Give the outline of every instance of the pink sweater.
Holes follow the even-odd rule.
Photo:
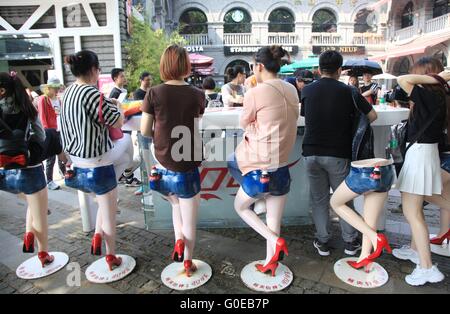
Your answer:
[[[289,155],[295,143],[297,131],[297,121],[299,114],[299,101],[297,91],[294,86],[279,79],[273,79],[260,84],[246,93],[244,98],[243,113],[240,120],[240,125],[245,131],[243,140],[236,149],[236,159],[240,169],[244,175],[251,171],[261,169],[276,169],[287,165],[288,161]]]

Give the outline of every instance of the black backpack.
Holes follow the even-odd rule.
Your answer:
[[[24,129],[17,128],[11,129],[3,119],[2,114],[0,114],[0,168],[6,169],[15,169],[24,168],[29,165],[30,157],[29,149],[30,127],[30,123],[26,122],[26,128]]]

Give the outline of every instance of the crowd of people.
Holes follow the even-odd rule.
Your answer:
[[[48,80],[35,108],[18,79],[12,74],[0,73],[1,138],[7,140],[20,130],[26,133],[31,125],[33,137],[27,138],[30,159],[22,162],[0,146],[0,189],[12,192],[22,192],[27,195],[28,207],[24,252],[34,252],[34,236],[38,239],[39,257],[43,266],[52,262],[47,243],[47,188],[56,189],[52,174],[57,155],[59,168],[69,186],[96,194],[99,207],[91,250],[93,255],[101,255],[102,240],[106,242],[106,261],[110,269],[120,266],[122,260],[115,255],[117,196],[118,181],[135,187],[142,183],[132,174],[140,166],[149,167],[151,189],[163,195],[171,203],[175,240],[172,260],[184,263],[186,275],[190,276],[197,270],[193,260],[196,237],[196,224],[200,200],[200,175],[198,169],[203,159],[203,150],[196,121],[203,116],[206,107],[242,107],[240,125],[244,132],[243,139],[227,159],[229,172],[240,185],[234,201],[234,209],[241,218],[267,241],[266,257],[264,263],[256,265],[257,271],[275,276],[280,260],[289,253],[286,242],[281,236],[281,221],[291,181],[288,165],[288,159],[297,138],[297,120],[300,114],[305,118],[305,132],[302,145],[303,159],[310,185],[310,206],[316,231],[313,245],[321,256],[330,256],[330,207],[339,215],[345,254],[360,257],[349,265],[355,269],[368,268],[385,250],[391,252],[387,237],[376,229],[377,222],[394,181],[393,161],[388,158],[375,158],[370,151],[354,152],[354,140],[365,141],[364,136],[377,116],[375,108],[379,87],[368,72],[363,75],[364,85],[359,88],[358,77],[350,77],[349,84],[341,83],[343,56],[335,51],[324,52],[319,59],[320,79],[308,70],[297,71],[293,78],[281,79],[278,75],[282,62],[289,54],[280,46],[263,47],[255,54],[251,69],[253,73],[248,79],[242,66],[234,66],[227,71],[229,81],[218,93],[213,77],[204,78],[202,90],[185,83],[192,70],[186,48],[171,44],[163,53],[160,64],[161,84],[153,86],[150,72],[141,73],[140,88],[134,92],[134,99],[143,100],[140,136],[147,151],[151,145],[155,164],[151,165],[149,160],[141,161],[129,132],[125,131],[116,136],[113,129],[120,130],[125,122],[119,99],[128,94],[124,69],[113,69],[111,75],[115,86],[109,95],[103,95],[96,87],[100,72],[100,63],[95,52],[84,50],[68,56],[65,60],[77,80],[65,90],[62,100],[56,96],[61,84],[55,79]],[[396,186],[401,191],[404,214],[412,229],[412,246],[397,249],[394,256],[414,261],[418,267],[404,279],[408,284],[417,285],[442,281],[445,277],[431,261],[430,242],[423,212],[423,200],[441,206],[442,231],[431,243],[438,243],[450,238],[449,226],[450,198],[450,157],[447,141],[449,94],[447,83],[450,77],[438,60],[426,57],[419,60],[408,75],[400,77],[392,99],[408,105],[411,109],[406,140],[409,144]],[[180,126],[192,135],[182,150],[173,132]],[[358,215],[353,208],[352,200],[359,195],[365,196],[364,215]],[[263,200],[267,219],[262,220],[254,205]],[[10,175],[18,177],[13,189],[3,178]],[[355,131],[354,126],[359,119],[367,121],[365,127]],[[46,176],[41,164],[46,159]]]

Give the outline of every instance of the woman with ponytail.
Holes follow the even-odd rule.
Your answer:
[[[237,64],[236,66],[228,68],[227,73],[228,78],[230,82],[224,85],[221,90],[222,98],[225,107],[233,107],[242,106],[243,101],[245,92],[245,88],[243,84],[244,84],[246,77],[245,71],[243,67]]]
[[[45,147],[46,135],[38,117],[38,114],[23,86],[13,71],[11,74],[5,73],[0,73],[0,190],[16,194],[21,193],[25,194],[28,205],[26,221],[26,232],[24,238],[23,253],[34,253],[35,237],[38,244],[38,256],[43,268],[53,262],[54,257],[48,254],[48,223],[47,219],[48,199],[45,177],[41,162],[46,158],[45,152],[49,150]]]
[[[253,68],[258,84],[245,94],[240,124],[245,131],[243,139],[228,162],[228,167],[231,174],[241,185],[237,193],[234,205],[236,212],[245,222],[267,240],[266,258],[264,264],[256,264],[257,271],[265,273],[269,272],[275,276],[278,263],[288,252],[285,240],[280,237],[280,227],[284,208],[291,181],[288,166],[289,155],[295,144],[297,131],[297,121],[299,114],[299,101],[297,91],[295,87],[277,77],[284,57],[289,55],[281,46],[262,47],[257,53],[254,59]],[[266,225],[250,207],[255,201],[265,198],[267,208]]]

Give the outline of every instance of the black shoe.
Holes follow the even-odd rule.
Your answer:
[[[356,255],[359,250],[361,250],[361,243],[357,240],[352,241],[354,242],[345,242],[345,251],[344,249],[345,254],[353,256]]]
[[[125,186],[128,187],[140,187],[142,184],[142,182],[135,177],[133,175],[133,177],[126,180]]]
[[[118,181],[119,184],[125,184],[127,180],[127,178],[122,174]]]
[[[328,256],[330,255],[330,251],[327,243],[323,243],[316,239],[313,242],[314,247],[317,249],[318,253],[322,256]]]

